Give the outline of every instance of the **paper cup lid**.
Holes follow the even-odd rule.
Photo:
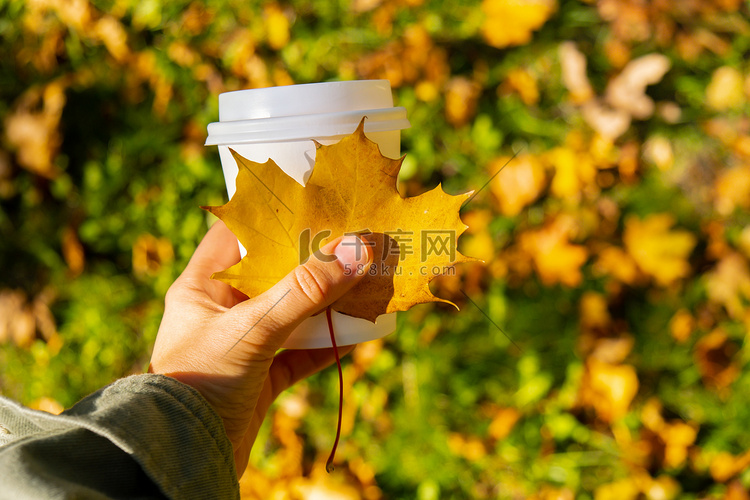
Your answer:
[[[246,90],[224,93],[219,96],[219,122],[209,124],[206,145],[223,145],[260,143],[343,136],[353,133],[362,118],[366,117],[365,132],[377,132],[406,129],[410,126],[405,107],[393,107],[390,83],[386,80],[360,80],[296,85]]]
[[[377,132],[406,129],[410,127],[405,108],[397,107],[387,109],[365,110],[336,113],[317,114],[226,122],[215,122],[208,125],[208,136],[204,145],[221,145],[244,144],[273,142],[343,136],[353,133],[364,116],[365,120],[365,132]]]

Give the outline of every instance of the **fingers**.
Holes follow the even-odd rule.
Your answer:
[[[271,289],[254,299],[241,304],[232,310],[239,314],[247,313],[248,318],[258,318],[257,311],[262,311],[263,316],[256,320],[251,330],[247,332],[245,340],[255,346],[263,346],[267,353],[273,353],[281,347],[293,329],[306,318],[326,307],[339,298],[355,285],[363,273],[358,273],[357,269],[366,268],[371,260],[370,250],[357,236],[345,236],[339,240],[335,240],[313,256],[304,264],[297,267]]]
[[[271,385],[271,391],[269,405],[274,401],[279,394],[301,380],[308,377],[334,363],[335,357],[332,347],[324,349],[296,350],[286,350],[275,357],[270,369],[268,379]],[[355,345],[339,347],[339,353],[342,357],[352,351]]]
[[[207,279],[212,273],[221,271],[239,262],[240,256],[237,239],[221,220],[214,223],[206,234],[193,255],[184,272],[183,276]]]

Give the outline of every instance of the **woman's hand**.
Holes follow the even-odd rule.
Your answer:
[[[325,254],[333,254],[337,258],[329,262],[322,262],[313,255],[304,265],[299,266],[267,292],[248,300],[225,283],[210,279],[211,273],[223,270],[239,261],[240,257],[236,238],[220,220],[212,226],[195,252],[185,270],[167,292],[165,311],[153,351],[149,371],[170,376],[190,385],[200,392],[223,419],[226,432],[233,445],[238,478],[247,466],[250,451],[269,406],[280,393],[298,381],[322,369],[334,361],[333,349],[289,350],[276,354],[295,327],[308,317],[322,310],[347,292],[359,279],[358,273],[346,271],[368,265],[371,258],[367,246],[354,236],[345,236],[352,241],[335,240],[321,250]],[[352,347],[340,349],[342,354],[351,351]]]

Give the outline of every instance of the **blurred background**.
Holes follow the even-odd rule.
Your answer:
[[[266,421],[242,485],[244,499],[637,499],[747,499],[750,482],[750,308],[750,33],[749,2],[738,0],[209,0],[0,0],[0,392],[34,407],[56,412],[115,378],[145,370],[163,309],[163,294],[182,269],[211,221],[198,206],[223,204],[226,195],[217,151],[203,146],[207,124],[218,119],[218,93],[239,89],[334,80],[385,78],[391,81],[396,106],[406,106],[412,127],[401,135],[406,159],[399,181],[402,192],[414,196],[442,182],[449,193],[480,190],[461,215],[470,228],[459,243],[462,253],[483,259],[435,282],[435,293],[460,305],[461,311],[425,304],[400,315],[396,334],[361,346],[345,360],[344,430],[334,475],[322,468],[335,436],[338,390],[336,370],[327,370],[284,395]]]

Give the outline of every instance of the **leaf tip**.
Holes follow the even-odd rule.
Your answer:
[[[435,302],[444,303],[452,306],[457,310],[455,311],[460,311],[460,308],[453,302],[449,300],[436,297],[435,300],[436,298]]]
[[[462,263],[478,262],[479,263],[486,264],[486,260],[464,255],[459,253],[458,255],[459,255],[455,263],[455,264]]]
[[[355,132],[355,133],[360,134],[364,134],[364,127],[365,121],[367,118],[367,116],[365,114],[360,121]]]

